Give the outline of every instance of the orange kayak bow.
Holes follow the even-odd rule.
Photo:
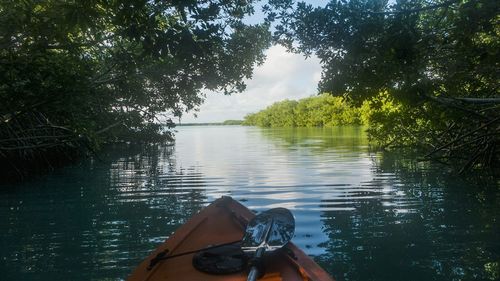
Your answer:
[[[236,245],[243,237],[247,223],[256,215],[244,206],[229,197],[223,197],[215,201],[195,215],[162,244],[134,270],[127,280],[132,281],[166,281],[170,280],[201,281],[221,280],[228,281],[247,281],[248,268],[220,274],[207,273],[194,267],[203,259],[199,257],[199,249],[213,249],[213,253],[207,250],[205,257],[217,252],[224,252],[224,250],[217,250],[218,245]],[[334,281],[331,277],[308,256],[290,241],[284,248],[266,257],[262,263],[265,273],[259,280],[274,281],[282,280],[289,281]],[[228,263],[234,264],[232,257]],[[223,269],[227,266],[218,266]]]

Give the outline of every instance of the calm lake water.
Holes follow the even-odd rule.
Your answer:
[[[40,178],[15,186],[2,186],[0,190],[0,280],[123,280],[142,259],[190,216],[215,199],[228,194],[257,212],[277,206],[289,208],[296,217],[296,235],[292,240],[338,280],[498,280],[500,276],[500,191],[498,179],[484,179],[466,180],[448,171],[446,167],[415,162],[395,155],[370,152],[367,140],[361,128],[310,129],[266,129],[232,126],[179,127],[175,146],[142,148],[114,147],[107,148],[98,159],[90,159]]]

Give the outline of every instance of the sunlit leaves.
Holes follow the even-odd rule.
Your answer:
[[[354,106],[342,97],[334,97],[328,94],[321,94],[323,95],[313,97],[305,98],[298,101],[285,100],[280,102],[275,103],[265,109],[253,114],[246,115],[244,125],[254,125],[264,127],[330,127],[344,125],[361,124],[363,120],[367,120],[367,118],[362,119],[360,109]]]

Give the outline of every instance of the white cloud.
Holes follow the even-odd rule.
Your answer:
[[[317,84],[321,76],[321,69],[319,59],[314,56],[306,59],[303,55],[288,53],[284,47],[276,45],[266,51],[267,59],[264,64],[256,68],[252,79],[246,81],[247,88],[243,93],[226,96],[221,93],[210,92],[206,93],[207,97],[204,104],[200,106],[200,110],[197,114],[199,118],[195,118],[192,113],[183,115],[182,123],[190,123],[219,122],[230,119],[242,119],[246,114],[260,110],[272,104],[272,103],[286,99],[298,99],[310,96],[317,93]]]

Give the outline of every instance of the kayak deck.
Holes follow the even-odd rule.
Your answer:
[[[186,255],[160,261],[149,270],[150,261],[163,252],[168,256],[200,249],[213,245],[218,245],[241,240],[245,231],[246,225],[255,215],[241,204],[229,197],[221,197],[192,217],[188,222],[183,225],[136,268],[127,280],[131,281],[182,280],[190,281],[231,280],[246,280],[247,271],[225,275],[217,275],[209,274],[196,270],[192,264],[193,254]],[[258,280],[276,281],[280,280],[293,281],[303,280],[334,281],[331,277],[311,259],[290,242],[285,246],[287,249],[274,254],[264,261],[266,274]]]

